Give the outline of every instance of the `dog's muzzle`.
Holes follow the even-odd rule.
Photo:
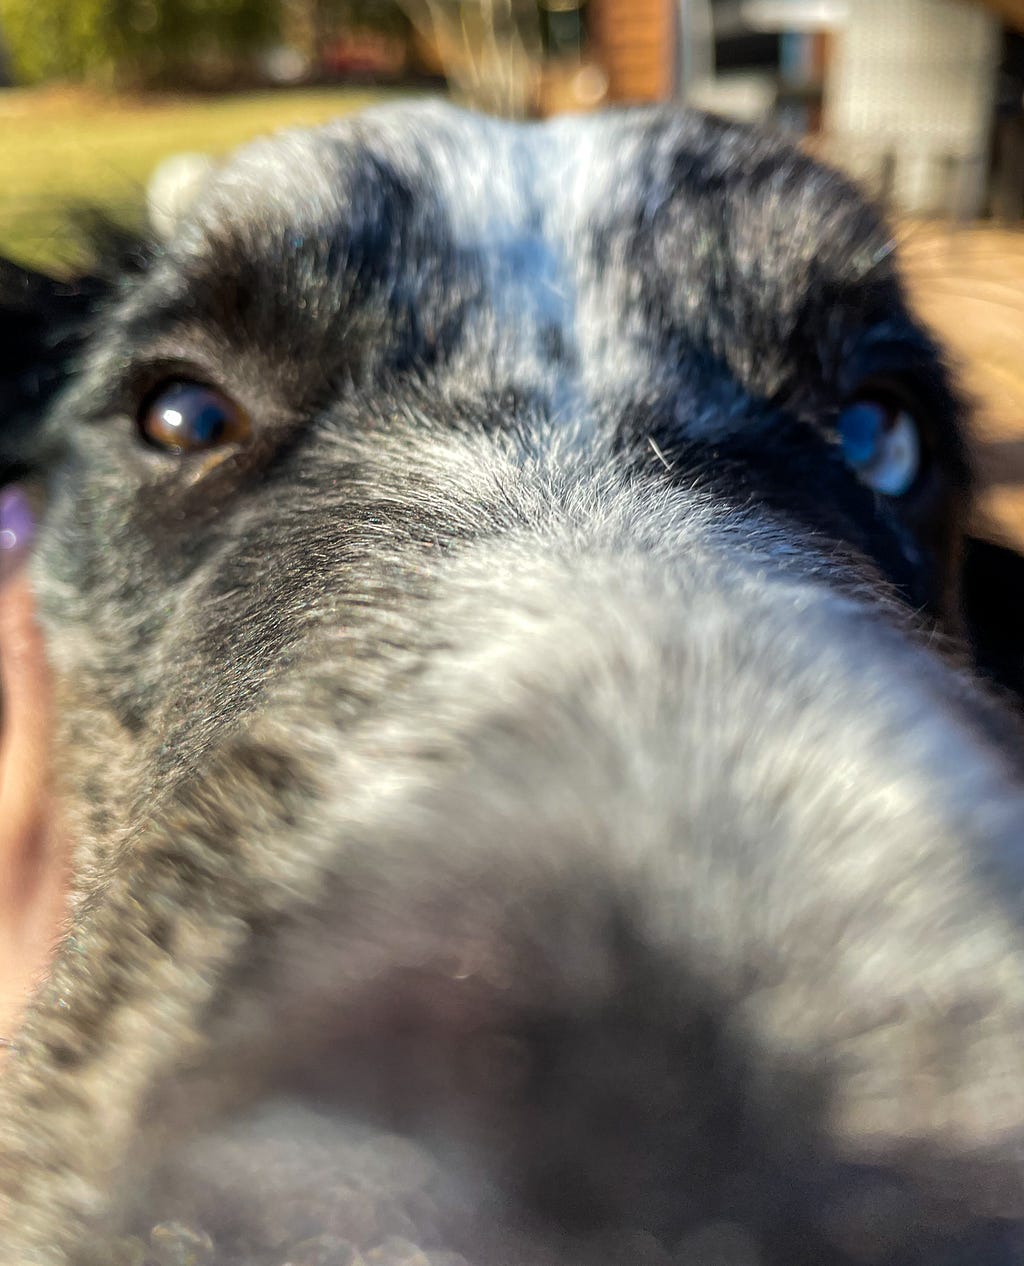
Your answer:
[[[958,1188],[949,1205],[973,1251],[981,1216],[1020,1214],[990,1173],[1013,1173],[1024,1110],[1014,1073],[1024,998],[1014,917],[993,921],[988,885],[1020,890],[1013,854],[1024,803],[972,716],[958,678],[872,604],[778,572],[772,577],[695,538],[675,561],[607,552],[559,560],[558,551],[513,549],[454,567],[437,621],[446,645],[436,662],[393,691],[370,735],[308,732],[322,683],[294,702],[294,724],[272,707],[258,733],[319,750],[331,837],[344,841],[344,868],[323,896],[325,917],[289,948],[272,1028],[250,1035],[247,1059],[261,1040],[280,1043],[269,1062],[296,1063],[317,1110],[276,1099],[190,1146],[178,1168],[175,1217],[215,1230],[218,1209],[246,1208],[254,1220],[320,1193],[322,1225],[350,1225],[361,1164],[381,1178],[374,1213],[386,1224],[407,1163],[428,1187],[433,1217],[468,1217],[458,1236],[483,1263],[501,1259],[473,1163],[446,1179],[415,1148],[352,1125],[366,1115],[420,1136],[446,1135],[562,1228],[643,1227],[669,1242],[696,1243],[675,1261],[699,1262],[708,1227],[743,1227],[772,1246],[765,1261],[847,1263],[836,1244],[890,1236],[895,1250],[875,1260],[918,1262],[913,1237],[931,1235],[948,1182]],[[509,1261],[589,1261],[574,1248],[550,1258],[531,1247]],[[1000,1224],[980,1261],[1004,1262]],[[950,1027],[945,1015],[974,1006],[974,1021]],[[371,982],[351,991],[354,962]],[[639,1260],[607,1251],[599,1262]]]

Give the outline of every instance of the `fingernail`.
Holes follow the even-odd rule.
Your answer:
[[[7,576],[24,556],[31,542],[34,532],[34,522],[28,500],[23,491],[14,485],[0,490],[0,578]]]

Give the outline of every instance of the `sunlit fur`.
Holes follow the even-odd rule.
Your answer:
[[[959,409],[934,345],[904,308],[887,229],[844,181],[773,140],[695,116],[655,110],[523,128],[417,103],[253,145],[209,177],[170,234],[112,279],[62,287],[7,273],[6,323],[36,311],[37,345],[10,367],[3,462],[46,492],[47,509],[33,563],[61,704],[59,786],[76,841],[73,932],[0,1086],[0,1262],[14,1266],[110,1263],[114,1240],[175,1220],[215,1237],[218,1266],[281,1266],[308,1238],[331,1233],[383,1264],[443,1250],[476,1265],[999,1263],[1016,1261],[1024,1087],[1023,806],[1016,721],[975,677],[961,577],[970,488]],[[874,497],[844,464],[833,424],[860,383],[882,373],[913,385],[929,461],[922,487],[899,504]],[[214,454],[173,458],[139,440],[135,411],[161,379],[214,384],[252,418],[252,439]],[[31,354],[53,366],[42,386],[25,372]],[[73,355],[53,356],[43,332],[58,329]]]

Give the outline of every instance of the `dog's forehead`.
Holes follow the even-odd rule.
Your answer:
[[[382,107],[314,129],[290,131],[256,141],[237,152],[216,180],[208,196],[207,223],[237,207],[252,221],[316,224],[324,232],[333,228],[335,213],[345,210],[356,176],[374,162],[378,175],[390,174],[415,195],[420,208],[444,219],[453,236],[475,248],[514,235],[537,236],[556,228],[547,215],[557,207],[564,225],[576,216],[585,218],[611,194],[624,192],[614,175],[631,169],[641,145],[656,143],[658,118],[654,113],[567,118],[543,124],[521,124],[463,111],[439,101]]]
[[[776,391],[811,289],[837,297],[837,308],[858,307],[861,282],[889,272],[887,230],[847,184],[778,141],[680,110],[649,109],[523,125],[474,115],[442,103],[424,101],[383,108],[315,130],[285,134],[247,147],[213,181],[195,210],[187,240],[192,257],[207,250],[213,268],[224,270],[224,232],[241,243],[246,265],[267,269],[266,289],[314,310],[315,293],[341,259],[400,308],[426,314],[420,325],[438,327],[446,364],[462,376],[483,366],[503,383],[551,389],[568,384],[589,397],[649,384],[673,371],[687,351],[697,346],[728,365],[748,391]],[[309,243],[318,242],[323,275],[310,265]],[[307,252],[300,270],[288,261],[295,252]]]

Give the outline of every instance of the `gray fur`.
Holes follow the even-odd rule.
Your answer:
[[[33,564],[60,693],[59,782],[75,841],[74,926],[0,1087],[0,1241],[9,1266],[97,1266],[160,1220],[196,1223],[217,1240],[217,1266],[299,1266],[298,1241],[332,1233],[376,1262],[565,1263],[1000,1263],[1021,1260],[1024,805],[1015,722],[976,679],[961,632],[960,545],[970,501],[959,410],[934,347],[905,310],[884,227],[843,181],[771,140],[688,115],[649,111],[524,129],[420,104],[250,146],[216,176],[144,270],[121,278],[93,311],[86,348],[37,431],[49,507]],[[932,467],[924,501],[884,504],[859,486],[837,452],[834,417],[882,348],[926,397]],[[139,398],[181,367],[237,396],[253,415],[257,439],[235,452],[181,459],[141,447],[133,428]]]

